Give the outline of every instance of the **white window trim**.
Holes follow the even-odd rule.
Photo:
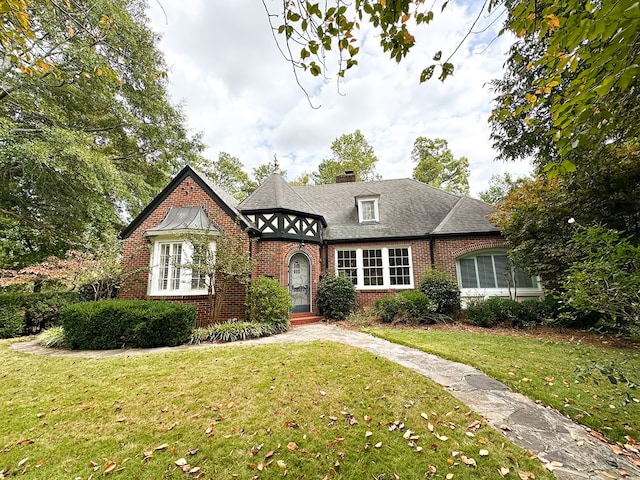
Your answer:
[[[494,249],[490,250],[479,250],[463,256],[456,259],[456,270],[457,282],[463,299],[472,299],[470,298],[486,299],[492,297],[502,297],[509,298],[515,295],[517,298],[524,297],[541,297],[543,293],[541,282],[539,277],[535,277],[537,286],[535,287],[512,287],[510,292],[508,288],[503,287],[497,288],[488,288],[484,287],[466,288],[462,288],[462,276],[460,264],[460,260],[471,258],[481,255],[508,255],[508,251],[501,249]]]
[[[391,289],[395,290],[408,289],[414,289],[413,264],[411,246],[403,245],[397,245],[399,246],[381,247],[374,246],[368,247],[346,248],[336,248],[334,254],[334,264],[336,275],[338,275],[338,251],[356,251],[356,268],[357,282],[355,285],[356,290],[361,291],[387,290]],[[406,285],[391,285],[390,276],[389,249],[407,248],[408,252],[409,264],[408,266],[410,283]],[[368,286],[364,285],[364,271],[363,250],[382,250],[383,285],[376,285]]]
[[[192,273],[191,269],[182,266],[180,270],[180,280],[178,289],[159,289],[161,244],[182,244],[182,255],[181,264],[184,265],[190,262],[193,254],[193,245],[189,242],[177,236],[163,236],[152,238],[152,249],[150,261],[150,269],[148,285],[148,296],[199,296],[208,294],[208,284],[210,279],[206,277],[204,288],[196,289],[191,288]],[[209,244],[211,250],[215,255],[216,243],[213,239]]]
[[[379,212],[379,196],[368,196],[366,197],[357,197],[358,211],[358,217],[359,223],[375,223],[380,221]],[[374,212],[374,219],[364,219],[363,216],[364,209],[362,204],[366,202],[373,202]]]

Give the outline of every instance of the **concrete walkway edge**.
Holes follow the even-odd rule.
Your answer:
[[[475,368],[451,361],[363,333],[325,324],[311,324],[296,327],[283,334],[259,339],[236,342],[232,345],[268,344],[325,340],[338,342],[360,348],[390,360],[419,373],[441,385],[450,393],[486,419],[488,423],[501,432],[515,444],[534,453],[544,465],[548,465],[559,480],[587,479],[640,479],[640,471],[623,456],[615,454],[608,445],[591,436],[586,429],[551,409],[537,404],[528,398],[511,390],[505,385],[487,376]],[[12,349],[21,352],[48,355],[72,355],[90,358],[97,358],[118,355],[133,355],[218,347],[228,344],[207,344],[149,349],[74,352],[43,348],[31,341],[11,345]]]

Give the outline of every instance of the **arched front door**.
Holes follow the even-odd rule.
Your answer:
[[[310,282],[310,266],[308,258],[303,253],[296,253],[291,258],[289,264],[289,290],[293,303],[293,313],[304,312],[310,312],[311,295]]]

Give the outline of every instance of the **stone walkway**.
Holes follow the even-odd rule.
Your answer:
[[[539,405],[522,395],[511,391],[507,386],[485,375],[475,368],[448,360],[359,332],[339,328],[334,325],[313,324],[296,327],[283,334],[265,338],[234,343],[234,345],[262,344],[324,340],[336,341],[360,348],[409,368],[440,384],[449,392],[479,414],[514,443],[534,453],[544,464],[559,465],[552,469],[556,477],[561,480],[580,479],[640,479],[640,469],[632,465],[625,457],[614,454],[609,446],[590,435],[585,429],[551,409]],[[194,349],[214,348],[225,344],[204,344],[169,348],[74,352],[43,348],[31,341],[11,345],[15,351],[47,355],[72,355],[90,358],[96,358],[120,355],[135,355]]]

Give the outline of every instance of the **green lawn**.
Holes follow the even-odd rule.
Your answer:
[[[640,442],[640,386],[631,388],[621,378],[640,383],[640,351],[636,349],[603,348],[594,346],[537,340],[529,338],[437,330],[400,330],[388,328],[367,328],[367,332],[392,341],[475,367],[494,378],[506,384],[512,389],[546,405],[554,407],[567,416],[604,434],[612,440],[627,443],[626,435],[632,437],[636,442]],[[595,365],[602,367],[604,371],[613,373],[614,385]]]
[[[553,479],[537,460],[530,458],[438,386],[410,370],[357,349],[330,342],[252,346],[232,346],[167,353],[103,358],[47,357],[17,353],[9,349],[10,341],[0,341],[0,477],[42,479],[134,478],[293,479],[416,479],[425,477],[463,479],[500,479],[499,468],[510,469],[505,478],[520,478],[520,472],[532,472],[536,479]],[[476,420],[482,422],[477,432],[467,430]]]

